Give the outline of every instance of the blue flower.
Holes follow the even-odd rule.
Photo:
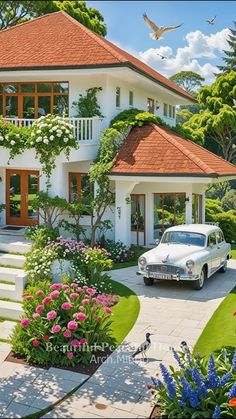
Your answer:
[[[176,385],[174,380],[171,380],[173,381],[168,384],[167,385],[167,390],[169,398],[172,400],[176,397]]]
[[[207,389],[205,383],[204,377],[201,375],[196,367],[194,367],[192,371],[192,377],[193,381],[196,386],[197,387],[199,396],[203,398],[206,398],[207,393]]]
[[[153,384],[159,389],[161,389],[163,387],[163,383],[161,382],[162,381],[154,377],[151,377]]]
[[[191,389],[189,396],[189,401],[192,408],[198,408],[200,404],[200,402],[198,396],[198,391],[196,390]]]
[[[235,349],[232,361],[232,369],[236,369],[236,351]]]
[[[182,391],[181,393],[183,401],[185,401],[188,399],[191,406],[191,407],[195,408],[199,407],[200,403],[198,395],[198,391],[193,389],[191,385],[188,382],[185,377],[181,375],[180,378],[180,382],[182,386]]]
[[[229,398],[233,398],[236,397],[236,382],[231,388],[229,392]]]
[[[207,374],[208,382],[208,387],[212,389],[215,389],[219,387],[219,379],[216,371],[215,362],[213,356],[211,355],[209,360],[208,367],[208,376]]]
[[[229,372],[225,374],[221,377],[219,384],[219,386],[224,386],[229,380],[231,376],[231,372]]]
[[[214,413],[213,411],[212,419],[219,419],[221,414],[221,410],[219,406],[217,405],[215,408]]]
[[[171,347],[173,354],[173,355],[177,362],[181,369],[182,367],[183,369],[184,365],[181,360],[178,354],[173,347],[172,349]]]
[[[169,398],[172,400],[175,398],[176,394],[176,384],[174,380],[169,372],[165,366],[161,363],[160,366],[160,368],[162,375],[164,381],[167,386],[167,390]]]
[[[163,379],[166,384],[167,384],[172,381],[172,378],[169,372],[165,366],[161,363],[160,364],[160,368]]]
[[[184,401],[180,400],[178,402],[180,408],[185,408],[186,407],[186,403]]]

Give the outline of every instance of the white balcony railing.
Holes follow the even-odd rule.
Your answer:
[[[86,145],[92,142],[96,142],[99,140],[101,132],[101,120],[99,117],[83,118],[77,118],[74,117],[70,118],[65,118],[66,121],[70,123],[73,127],[74,134],[77,139],[80,143],[84,142]],[[11,123],[19,127],[30,127],[34,124],[34,119],[9,118],[4,118],[4,121]]]

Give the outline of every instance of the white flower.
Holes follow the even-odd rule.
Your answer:
[[[54,136],[52,135],[48,138],[52,141],[54,140]]]
[[[41,130],[37,130],[36,132],[37,134],[41,134]]]
[[[36,140],[37,144],[38,143],[42,141],[42,137],[38,137]]]
[[[54,126],[52,129],[52,131],[57,131],[58,128],[56,127],[58,126]]]
[[[56,133],[57,137],[59,137],[60,138],[62,134],[59,132]]]
[[[64,142],[67,143],[68,141],[67,137],[66,139],[65,137]]]
[[[73,139],[74,138],[72,134],[70,134],[69,137],[69,139]]]
[[[4,140],[3,136],[0,136],[0,141],[3,141]]]
[[[43,141],[43,143],[48,144],[49,143],[48,139],[45,138]]]
[[[16,134],[16,138],[20,138],[20,134]]]
[[[15,143],[14,139],[13,141],[12,139],[10,142],[11,145],[14,145]]]

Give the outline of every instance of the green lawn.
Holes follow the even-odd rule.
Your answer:
[[[236,259],[236,245],[231,245],[232,251],[232,258],[235,259]]]
[[[233,314],[236,310],[236,288],[234,288],[227,296],[216,310],[204,329],[197,342],[194,349],[195,353],[197,351],[203,356],[209,355],[211,353],[219,350],[224,347],[236,348],[236,316],[233,316]]]
[[[115,281],[112,282],[113,293],[119,295],[120,299],[119,303],[112,308],[113,315],[112,318],[113,321],[111,327],[112,336],[115,338],[117,345],[118,345],[123,341],[125,337],[132,328],[135,323],[139,313],[140,308],[140,304],[138,299],[135,293],[126,286]]]

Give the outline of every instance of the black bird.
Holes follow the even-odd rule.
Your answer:
[[[136,351],[132,356],[132,358],[135,358],[135,356],[141,353],[143,358],[145,359],[147,358],[146,351],[150,348],[151,344],[150,336],[154,334],[148,333],[146,333],[146,338],[145,342],[144,342],[138,347]],[[145,358],[144,356],[145,354]]]
[[[180,345],[181,348],[184,353],[189,353],[189,348],[186,342],[187,341],[182,341]]]
[[[161,54],[157,53],[158,56],[160,56],[162,60],[165,59],[169,58],[165,56],[164,56]]]
[[[205,21],[211,25],[214,25],[216,17],[217,16],[212,17],[214,18],[208,19]]]

